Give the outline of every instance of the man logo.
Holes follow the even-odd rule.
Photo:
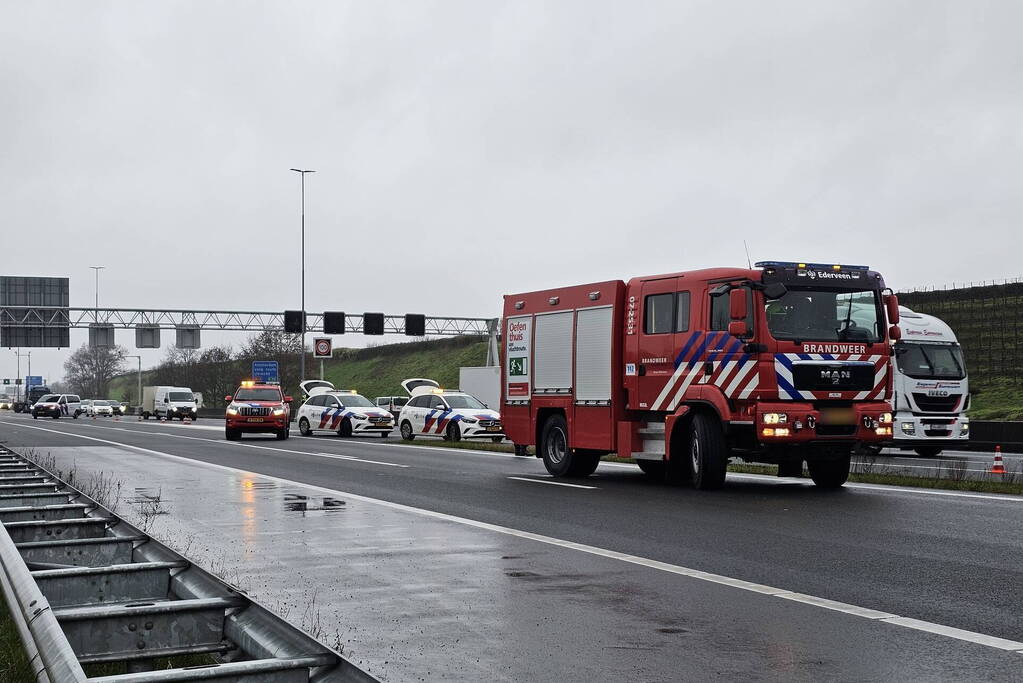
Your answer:
[[[839,385],[843,380],[847,381],[851,380],[851,371],[840,369],[821,369],[820,374],[821,381],[830,381],[832,385]]]

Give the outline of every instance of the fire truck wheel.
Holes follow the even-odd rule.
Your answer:
[[[658,480],[664,479],[666,470],[666,465],[664,461],[648,460],[636,460],[637,463],[641,471],[652,478]]]
[[[445,432],[444,440],[453,442],[457,442],[461,440],[461,431],[456,422],[451,422],[448,426]]]
[[[338,436],[343,437],[351,437],[353,432],[351,421],[349,419],[345,418],[341,423],[338,428]]]
[[[567,426],[564,418],[558,414],[547,419],[544,425],[541,438],[540,447],[544,464],[549,473],[555,476],[568,476],[572,457],[569,449],[567,435]]]
[[[698,413],[693,417],[690,427],[689,452],[689,465],[691,469],[693,485],[699,490],[708,490],[720,488],[724,484],[728,458],[727,445],[720,426],[716,420],[704,413]]]
[[[932,458],[940,454],[943,450],[939,447],[919,447],[914,449],[917,454],[922,457],[928,458]]]
[[[299,431],[302,436],[309,436],[312,434],[308,419],[304,417],[299,420]]]
[[[847,480],[850,468],[851,456],[848,452],[838,457],[826,459],[815,458],[807,461],[807,465],[810,476],[817,487],[827,489],[836,489],[842,487]]]
[[[414,440],[415,436],[412,429],[411,423],[407,420],[401,423],[400,428],[400,432],[402,439],[406,441],[410,441]]]

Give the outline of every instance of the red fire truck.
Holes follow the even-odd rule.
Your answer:
[[[899,338],[897,297],[886,287],[880,274],[862,266],[760,261],[754,269],[717,268],[589,284],[505,296],[503,326],[502,419],[519,456],[531,445],[553,476],[589,476],[602,455],[613,452],[636,461],[643,472],[674,481],[691,480],[698,489],[721,487],[729,458],[778,464],[780,476],[801,476],[804,461],[816,485],[836,489],[847,481],[853,447],[891,439],[890,374],[891,342]]]

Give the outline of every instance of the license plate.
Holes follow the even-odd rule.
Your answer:
[[[486,431],[491,432],[499,432],[502,428],[498,426],[490,426],[486,428]]]
[[[850,425],[855,424],[855,410],[844,408],[827,408],[820,411],[820,423],[826,425]]]
[[[249,417],[248,419],[247,417],[247,422],[252,422],[259,423],[264,422],[264,418],[260,417]]]

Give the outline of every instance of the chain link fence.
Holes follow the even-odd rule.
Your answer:
[[[1023,386],[1023,346],[1020,342],[1020,334],[1023,329],[1023,279],[996,282],[964,283],[898,292],[900,303],[918,312],[934,315],[949,324],[955,332],[962,346],[971,380],[986,384],[997,380]]]

